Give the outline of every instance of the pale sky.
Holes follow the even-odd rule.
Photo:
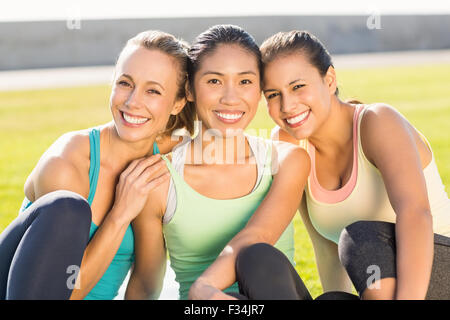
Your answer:
[[[84,19],[140,18],[165,17],[189,17],[254,15],[357,15],[369,15],[374,13],[385,14],[450,14],[450,0],[411,0],[407,1],[385,0],[254,0],[126,0],[119,1],[112,0],[13,0],[0,4],[0,21],[58,20],[64,20],[77,18]]]

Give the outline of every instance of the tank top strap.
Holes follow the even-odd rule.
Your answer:
[[[257,181],[259,181],[268,165],[271,163],[271,143],[265,139],[255,136],[244,134],[247,140],[251,149],[257,165],[257,170],[258,174],[257,177]]]
[[[362,146],[361,135],[361,127],[362,119],[364,115],[365,112],[370,105],[359,105],[360,109],[359,108],[360,111],[358,115],[357,124],[357,139],[358,157],[358,161],[366,163],[371,165],[369,166],[373,166],[373,165],[366,157]]]
[[[90,205],[92,205],[96,190],[97,186],[99,173],[100,169],[100,131],[98,127],[96,127],[91,129],[89,133],[90,147],[90,160],[89,179],[89,183],[90,183],[88,199],[87,200]]]
[[[360,104],[355,107],[353,118],[353,151],[352,162],[353,162],[351,175],[348,181],[339,190],[327,190],[320,185],[317,176],[315,161],[315,147],[310,143],[306,141],[306,149],[311,159],[311,165],[310,174],[308,178],[308,188],[310,193],[316,200],[324,203],[333,204],[343,201],[348,198],[355,188],[358,176],[358,160],[361,153],[359,124],[364,110],[364,105]]]
[[[160,151],[158,146],[156,142],[156,140],[153,145],[153,155],[158,154],[160,154]]]

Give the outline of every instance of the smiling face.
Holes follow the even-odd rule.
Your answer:
[[[232,44],[220,44],[213,52],[202,58],[201,64],[194,77],[193,92],[188,93],[188,99],[195,102],[198,116],[202,123],[204,129],[214,129],[219,130],[223,137],[233,135],[232,131],[236,133],[246,128],[255,115],[261,97],[260,76],[257,58],[252,54],[238,45]]]
[[[156,136],[160,132],[164,130],[170,115],[179,113],[184,105],[184,99],[176,99],[178,88],[177,81],[178,67],[175,59],[159,50],[155,49],[148,49],[137,46],[130,46],[123,51],[116,65],[115,76],[110,101],[110,107],[118,134],[124,140],[132,142]]]
[[[286,55],[282,55],[276,58],[265,66],[263,91],[268,105],[270,115],[275,122],[292,136],[298,140],[306,138],[310,136],[324,124],[328,118],[330,110],[331,100],[336,90],[336,85],[334,69],[330,67],[326,75],[322,77],[315,66],[310,64],[306,57],[302,53],[295,52]]]

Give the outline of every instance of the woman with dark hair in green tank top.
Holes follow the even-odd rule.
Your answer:
[[[162,280],[160,255],[166,245],[180,290],[180,299],[231,299],[238,291],[235,272],[236,256],[244,248],[259,241],[277,246],[293,264],[294,245],[292,219],[298,207],[309,170],[309,158],[306,152],[300,148],[284,143],[273,143],[267,140],[244,134],[246,128],[255,115],[261,98],[261,64],[259,48],[252,37],[238,26],[220,25],[211,28],[198,36],[189,51],[188,84],[188,100],[195,106],[200,122],[198,135],[193,139],[189,137],[174,148],[171,160],[165,157],[172,178],[151,191],[147,204],[142,213],[133,221],[136,243],[136,263],[130,278],[127,294],[128,299],[146,298],[158,293]]]
[[[170,151],[172,142],[169,135],[176,129],[185,127],[193,133],[193,108],[184,108],[186,103],[185,92],[187,49],[185,43],[168,34],[156,30],[141,33],[129,40],[119,57],[116,65],[109,106],[114,120],[96,128],[67,133],[57,140],[44,154],[26,181],[25,188],[26,198],[18,218],[11,223],[0,236],[0,299],[114,299],[134,259],[134,238],[130,223],[141,211],[146,201],[148,192],[168,179],[167,168],[160,157],[156,137],[160,136],[159,147],[163,153]]]

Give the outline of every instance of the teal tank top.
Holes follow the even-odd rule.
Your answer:
[[[251,217],[263,200],[271,186],[273,178],[271,172],[271,146],[269,142],[265,159],[264,170],[262,178],[252,192],[240,198],[221,200],[206,197],[196,191],[185,182],[183,178],[177,171],[173,163],[163,156],[166,162],[172,178],[176,193],[176,210],[170,221],[163,225],[163,231],[170,259],[170,264],[176,275],[176,281],[180,284],[179,293],[180,299],[187,299],[190,287],[197,278],[213,263],[229,241],[240,231],[244,228]],[[294,230],[292,221],[274,246],[287,256],[290,262],[294,265]],[[238,285],[235,283],[224,292],[239,292]]]
[[[129,225],[119,248],[110,265],[102,277],[84,299],[87,300],[112,300],[117,296],[118,291],[124,280],[134,260],[134,237],[131,225]],[[90,188],[87,201],[91,206],[95,195],[99,175],[100,165],[100,129],[97,127],[91,129],[89,133],[90,145],[90,163],[89,176]],[[98,228],[92,221],[89,234],[89,240],[93,237]],[[24,201],[20,210],[21,213],[33,203],[25,197]],[[153,146],[153,154],[160,153],[156,141]]]

